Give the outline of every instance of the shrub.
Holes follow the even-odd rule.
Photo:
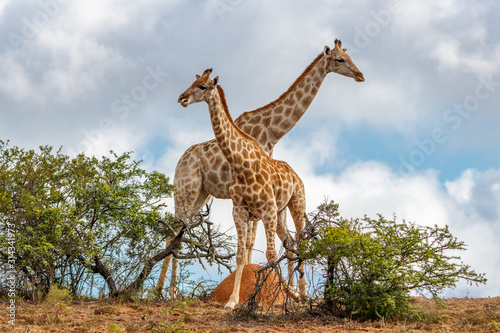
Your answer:
[[[478,274],[460,261],[460,257],[448,253],[466,250],[465,244],[452,236],[447,227],[426,227],[394,219],[388,220],[379,214],[378,219],[344,219],[339,217],[338,205],[333,202],[324,202],[318,209],[312,220],[312,224],[318,232],[316,236],[303,242],[299,248],[299,253],[304,260],[323,265],[326,271],[323,304],[337,316],[348,317],[364,320],[404,317],[417,315],[410,305],[410,291],[426,293],[435,298],[446,288],[453,288],[461,278],[472,284],[486,283],[485,274]]]
[[[67,289],[59,288],[59,286],[55,284],[51,285],[48,293],[45,300],[45,303],[49,308],[62,307],[71,303],[72,299],[72,297],[70,293]]]

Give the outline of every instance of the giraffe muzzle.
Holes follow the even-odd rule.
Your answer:
[[[360,71],[359,74],[358,72],[354,78],[356,82],[364,82],[365,80],[364,76]]]
[[[183,107],[187,107],[189,104],[189,98],[185,97],[182,94],[178,99],[178,103],[180,103]]]

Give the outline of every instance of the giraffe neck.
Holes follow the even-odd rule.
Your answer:
[[[247,167],[249,167],[248,163],[243,163],[249,159],[249,151],[254,150],[261,151],[258,143],[251,137],[242,131],[234,122],[228,110],[225,98],[224,90],[220,86],[216,86],[216,89],[211,93],[206,101],[208,105],[210,114],[211,121],[215,137],[222,152],[234,171],[238,173]]]
[[[259,143],[266,151],[270,151],[279,140],[292,129],[307,110],[319,90],[324,79],[328,73],[326,64],[327,58],[322,52],[313,61],[287,90],[276,100],[268,104],[253,111],[247,112],[243,114],[236,120],[236,124],[242,128],[259,142]]]

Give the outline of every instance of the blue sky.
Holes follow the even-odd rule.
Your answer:
[[[196,104],[185,110],[177,104],[177,98],[205,68],[213,67],[225,91],[231,112],[235,116],[263,105],[278,97],[322,50],[339,37],[367,81],[362,83],[332,73],[327,76],[309,110],[294,128],[275,148],[274,157],[288,162],[302,178],[306,187],[309,212],[314,210],[325,196],[338,202],[344,217],[374,216],[378,213],[427,225],[449,225],[453,234],[468,244],[469,251],[462,254],[464,261],[478,271],[487,273],[488,285],[477,288],[461,285],[446,295],[463,296],[500,296],[500,250],[500,130],[500,35],[499,4],[495,1],[315,1],[250,1],[246,0],[170,1],[150,0],[138,2],[95,0],[76,2],[61,0],[24,1],[0,0],[0,113],[0,138],[20,147],[35,148],[40,145],[62,146],[69,155],[83,152],[100,156],[112,149],[119,152],[133,150],[146,168],[163,172],[172,178],[177,160],[188,146],[213,138],[206,105]],[[231,228],[231,203],[227,200],[214,200],[212,219],[226,228]],[[264,261],[263,255],[255,254],[255,261]],[[256,248],[263,250],[266,245],[259,241]]]

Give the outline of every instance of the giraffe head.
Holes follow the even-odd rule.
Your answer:
[[[205,100],[205,96],[209,93],[214,89],[218,82],[218,76],[213,79],[210,78],[210,74],[213,72],[211,68],[204,71],[201,76],[196,74],[196,79],[192,85],[184,92],[179,96],[178,101],[184,108],[191,104],[201,102]]]
[[[334,48],[332,49],[326,45],[324,49],[324,54],[327,60],[327,71],[332,72],[349,77],[352,77],[355,81],[360,82],[364,82],[365,80],[363,74],[359,70],[352,60],[350,56],[346,53],[347,49],[342,49],[342,42],[336,38]]]

